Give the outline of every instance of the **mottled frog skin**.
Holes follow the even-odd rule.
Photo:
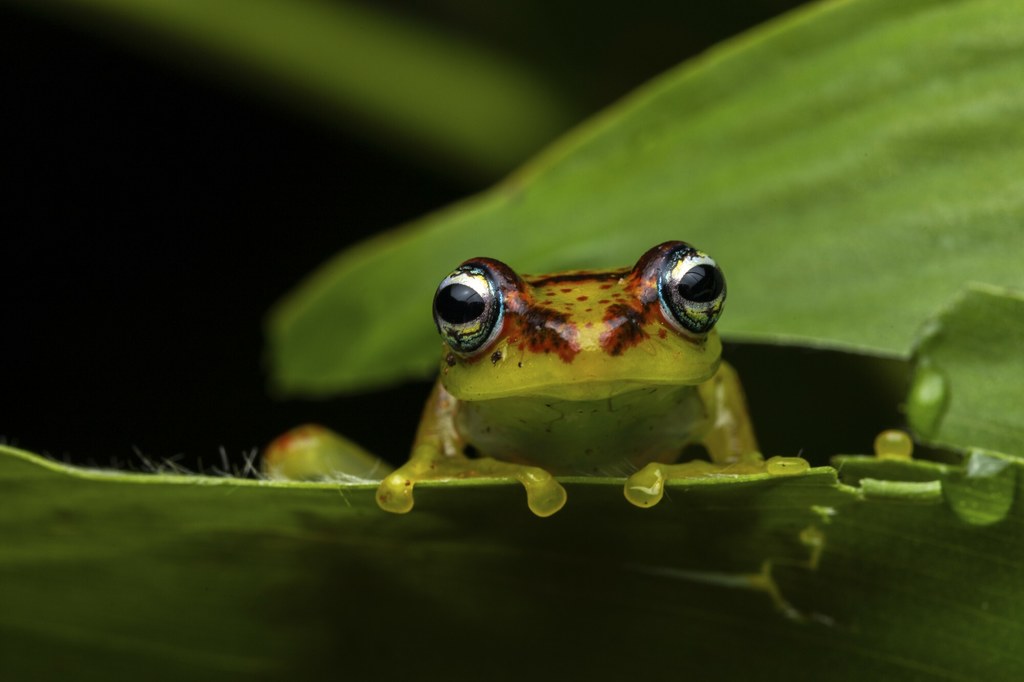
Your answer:
[[[439,379],[428,401],[408,462],[382,481],[376,497],[381,508],[402,514],[413,507],[413,488],[418,481],[470,477],[515,477],[525,486],[530,509],[539,516],[553,515],[565,504],[566,494],[555,475],[626,476],[624,496],[636,506],[648,507],[661,500],[665,481],[680,477],[756,473],[768,470],[760,455],[736,372],[721,360],[722,345],[714,326],[722,310],[726,293],[725,278],[712,258],[685,242],[663,242],[642,255],[633,267],[601,271],[576,271],[537,276],[519,275],[501,261],[482,257],[466,261],[441,282],[434,300],[434,318],[443,342]],[[711,459],[677,463],[686,445],[703,443]]]

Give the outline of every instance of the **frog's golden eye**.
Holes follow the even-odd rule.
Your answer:
[[[441,282],[435,295],[433,305],[435,323],[442,338],[456,353],[471,354],[487,346],[499,332],[503,316],[504,306],[500,290],[488,270],[472,261],[459,267]]]
[[[658,291],[664,316],[667,321],[676,325],[684,331],[696,334],[704,334],[711,330],[721,314],[726,296],[726,283],[723,274],[713,259],[681,241],[678,248],[666,254],[658,281]]]

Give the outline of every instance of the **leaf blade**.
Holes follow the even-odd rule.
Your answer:
[[[915,352],[915,378],[908,399],[908,415],[911,425],[926,441],[955,448],[980,448],[1024,457],[1024,419],[1020,407],[1024,389],[1024,361],[1019,350],[1024,346],[1024,296],[1021,292],[980,285],[972,285],[965,289],[926,329]]]
[[[990,2],[892,2],[827,3],[752,33],[662,77],[570,135],[494,190],[342,254],[284,300],[271,315],[268,330],[275,383],[286,392],[313,394],[356,389],[428,372],[437,348],[429,322],[429,300],[436,282],[462,259],[482,255],[497,256],[522,272],[621,265],[661,239],[684,238],[713,253],[726,270],[732,299],[720,326],[732,338],[798,342],[890,355],[908,356],[917,328],[968,276],[1001,286],[1024,286],[1018,263],[1024,258],[1024,179],[1014,170],[1024,163],[1024,131],[1017,123],[1024,110],[1024,93],[1008,84],[1024,66],[1021,8]],[[380,312],[352,292],[375,275],[375,299],[389,302]],[[345,333],[351,320],[359,320],[359,335]]]
[[[974,679],[1024,672],[1024,654],[1012,644],[1022,636],[1019,573],[1024,561],[1020,505],[1001,505],[1006,517],[980,525],[950,512],[950,503],[868,499],[826,467],[793,477],[724,479],[672,484],[668,497],[654,509],[634,509],[621,498],[621,480],[566,480],[570,503],[551,519],[535,519],[526,508],[521,489],[514,483],[456,481],[418,488],[418,509],[406,516],[389,515],[375,509],[372,486],[273,483],[197,477],[113,474],[69,468],[0,447],[0,477],[7,513],[0,517],[0,598],[0,629],[9,645],[0,663],[4,676],[60,679],[69,662],[86,678],[115,670],[162,679],[216,675],[222,679],[278,678],[285,673],[306,676],[344,669],[357,677],[389,669],[396,657],[427,676],[487,670],[517,633],[531,632],[531,646],[493,672],[498,678],[517,679],[544,659],[553,673],[624,675],[642,664],[649,670],[687,672],[705,679],[731,679],[778,670],[856,680],[869,673],[904,679]],[[960,467],[927,464],[912,477],[970,486]],[[903,464],[856,457],[860,477],[897,478]],[[975,502],[992,494],[1020,496],[1022,462],[1011,460],[1013,490],[976,487]],[[461,631],[455,656],[433,634],[469,622],[487,626]],[[640,660],[628,652],[679,652]]]

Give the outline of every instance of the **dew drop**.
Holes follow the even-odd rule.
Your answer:
[[[960,519],[973,525],[989,525],[1004,519],[1012,506],[1017,486],[1017,469],[1009,459],[975,450],[971,453],[962,472],[950,477],[945,486],[947,501],[954,512]]]
[[[908,397],[907,408],[908,420],[915,431],[926,439],[936,433],[947,408],[949,397],[949,383],[944,374],[927,359],[922,359],[917,365]]]
[[[913,451],[913,443],[909,435],[905,431],[894,429],[890,429],[880,432],[874,442],[875,455],[880,459],[911,460]]]

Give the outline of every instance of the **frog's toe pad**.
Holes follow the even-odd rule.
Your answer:
[[[403,514],[409,512],[414,507],[413,490],[414,485],[412,479],[400,473],[396,472],[386,477],[379,486],[376,495],[377,504],[381,509],[392,513]]]
[[[652,506],[660,502],[664,493],[665,472],[661,464],[648,464],[640,470],[631,475],[627,480],[623,491],[627,500],[636,506],[644,508]]]
[[[528,506],[533,513],[540,517],[548,517],[559,511],[565,504],[567,497],[564,487],[547,472],[540,469],[529,468],[519,479],[526,490]]]

